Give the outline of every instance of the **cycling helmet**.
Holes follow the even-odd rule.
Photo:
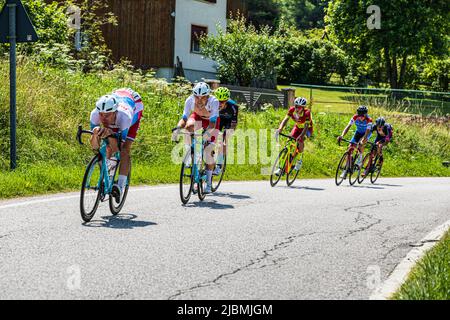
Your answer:
[[[210,87],[207,83],[203,82],[198,82],[193,89],[193,92],[194,96],[205,96],[209,95],[211,91]]]
[[[386,122],[384,118],[383,117],[379,117],[376,121],[376,126],[378,127],[382,127],[384,126]]]
[[[111,113],[117,111],[118,106],[118,102],[116,98],[114,96],[110,95],[105,95],[98,99],[96,103],[96,108],[99,112],[104,113]]]
[[[230,99],[230,96],[231,94],[229,89],[225,87],[218,87],[220,88],[216,89],[214,94],[216,98],[220,101],[226,101]]]
[[[362,105],[358,107],[357,112],[358,115],[367,115],[368,111],[368,110],[367,106],[364,106]]]
[[[294,104],[296,106],[306,106],[307,104],[307,99],[302,97],[299,97],[295,99]]]

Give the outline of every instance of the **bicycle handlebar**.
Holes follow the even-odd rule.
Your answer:
[[[79,124],[77,133],[76,138],[80,145],[84,145],[81,139],[82,134],[88,134],[93,135],[93,131],[89,130],[84,130],[81,125],[80,126]],[[119,131],[118,133],[115,133],[105,138],[106,139],[111,137],[117,139],[119,143],[118,148],[119,146],[119,150],[121,150],[122,136],[122,132]]]
[[[279,135],[282,136],[283,136],[292,140],[296,140],[296,139],[289,135],[284,134],[280,132]]]

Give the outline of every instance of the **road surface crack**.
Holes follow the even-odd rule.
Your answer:
[[[303,237],[310,236],[316,234],[317,232],[302,234],[289,236],[280,242],[276,244],[271,248],[267,250],[264,250],[262,255],[252,260],[244,266],[234,269],[233,271],[221,274],[211,281],[208,281],[198,284],[187,289],[180,290],[175,294],[169,297],[168,300],[172,300],[180,296],[194,291],[203,288],[218,285],[218,282],[223,279],[234,275],[242,271],[249,269],[254,266],[266,260],[273,255],[273,253],[281,249],[286,248],[297,239]],[[276,258],[278,259],[273,259],[271,264],[264,265],[256,269],[259,269],[270,266],[278,265],[282,261],[286,260],[288,258]]]
[[[383,219],[375,218],[370,214],[360,209],[365,209],[369,208],[378,207],[383,203],[396,200],[391,198],[390,200],[386,200],[382,201],[378,200],[374,203],[365,205],[344,208],[344,211],[347,212],[356,211],[357,215],[354,221],[356,225],[363,224],[361,227],[348,231],[345,235],[340,238],[342,239],[347,238],[357,233],[363,232],[368,230],[378,224],[382,222]]]

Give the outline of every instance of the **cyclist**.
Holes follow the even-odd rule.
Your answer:
[[[224,153],[226,156],[227,152],[226,145],[227,139],[231,137],[232,132],[236,129],[238,121],[238,115],[239,107],[235,101],[230,99],[231,93],[229,89],[225,87],[220,87],[215,90],[214,95],[219,100],[220,110],[219,108],[220,116],[220,123],[219,130],[224,133],[223,136],[223,144],[220,146],[217,164],[215,171],[212,173],[215,175],[219,175],[222,169],[224,161]]]
[[[383,162],[383,158],[382,149],[391,142],[393,134],[393,129],[391,125],[387,123],[383,117],[379,117],[376,121],[374,126],[372,128],[370,133],[377,132],[377,136],[374,142],[374,146],[373,146],[370,154],[369,163],[373,163],[372,162],[374,155],[375,148],[380,156],[380,161]],[[365,172],[361,175],[366,176],[368,172]]]
[[[299,153],[302,153],[304,149],[304,144],[305,136],[309,138],[313,132],[313,125],[312,114],[310,110],[306,107],[307,103],[307,99],[302,97],[297,97],[294,101],[294,106],[290,107],[289,111],[281,123],[275,134],[276,140],[283,130],[290,118],[294,120],[296,124],[290,134],[293,138],[297,140]],[[302,164],[302,160],[300,159],[295,166],[295,170],[299,170]],[[281,174],[281,169],[279,168],[275,173],[277,176]],[[296,155],[294,153],[294,158]]]
[[[212,176],[215,165],[213,158],[214,143],[217,136],[220,123],[219,110],[219,102],[215,97],[211,95],[211,90],[208,84],[204,82],[200,82],[194,86],[193,93],[186,101],[183,115],[178,124],[174,133],[174,141],[181,127],[192,133],[202,128],[206,130],[205,132],[204,139],[207,139],[210,143],[211,148],[207,148],[211,150],[210,157],[211,161],[207,161],[207,168],[206,172],[207,176],[207,185],[204,192],[207,193],[211,193],[212,183]],[[186,139],[187,148],[190,148],[190,139]]]
[[[342,133],[338,138],[339,144],[343,138],[354,124],[357,128],[351,141],[351,145],[357,145],[360,152],[360,156],[357,161],[357,165],[361,165],[362,159],[362,155],[364,151],[364,146],[367,141],[371,136],[372,122],[372,118],[368,114],[368,110],[367,106],[360,105],[357,109],[357,113],[351,119],[349,123],[345,128]],[[343,177],[346,173],[344,170]]]
[[[122,142],[120,153],[120,163],[118,184],[113,186],[113,190],[116,197],[116,201],[119,203],[126,184],[130,166],[130,157],[132,145],[136,138],[143,112],[144,107],[140,94],[129,88],[123,88],[112,91],[112,94],[103,96],[96,101],[96,107],[91,113],[90,120],[91,128],[93,132],[91,139],[91,145],[94,151],[98,151],[100,144],[100,140],[111,136],[119,131],[122,131]],[[117,139],[109,138],[107,152],[107,162],[109,170],[114,170],[118,160],[111,156],[119,151]]]

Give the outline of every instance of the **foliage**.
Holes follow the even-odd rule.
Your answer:
[[[429,1],[415,0],[401,0],[395,1],[381,0],[376,3],[381,9],[381,29],[368,29],[367,22],[369,15],[365,12],[371,3],[366,1],[336,0],[329,3],[325,20],[327,24],[327,29],[332,37],[347,54],[362,60],[372,59],[384,62],[383,70],[385,79],[393,89],[402,88],[406,85],[408,80],[406,76],[410,59],[417,58],[448,55],[448,34],[450,23],[450,11],[448,11],[448,2],[444,0]]]
[[[217,35],[204,36],[201,40],[204,55],[214,60],[218,63],[218,69],[219,77],[223,82],[232,83],[243,86],[250,86],[254,79],[271,79],[278,69],[280,57],[278,51],[278,43],[276,37],[270,36],[270,27],[263,27],[258,31],[253,25],[249,25],[244,16],[239,15],[234,19],[230,20],[226,31],[219,26]]]

